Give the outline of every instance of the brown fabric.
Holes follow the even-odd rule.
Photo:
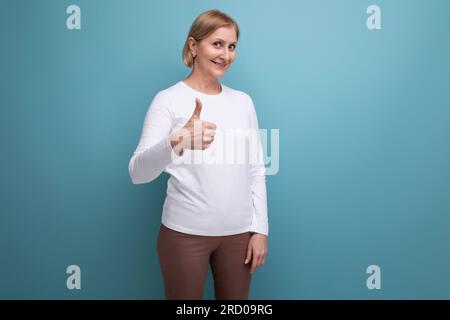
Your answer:
[[[226,236],[204,236],[187,234],[173,230],[161,224],[157,240],[157,251],[162,275],[164,283],[166,299],[193,299],[198,300],[203,299],[204,286],[210,264],[214,281],[215,298],[219,300],[232,299],[248,300],[251,279],[250,268],[250,263],[244,264],[248,242],[251,236],[249,232]]]

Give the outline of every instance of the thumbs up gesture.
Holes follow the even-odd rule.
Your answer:
[[[186,124],[180,129],[171,135],[171,143],[172,147],[177,154],[181,156],[183,153],[184,149],[198,149],[204,150],[210,146],[214,140],[216,126],[214,123],[200,120],[200,117],[202,108],[202,104],[199,98],[196,98],[196,105],[192,115]]]

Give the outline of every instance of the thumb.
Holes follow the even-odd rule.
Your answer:
[[[199,98],[196,98],[196,104],[195,109],[193,113],[191,118],[200,119],[200,115],[202,108],[202,104]]]
[[[252,246],[248,245],[246,258],[244,264],[246,264],[251,260],[252,252],[251,247]]]

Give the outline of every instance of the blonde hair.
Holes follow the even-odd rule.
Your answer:
[[[189,37],[193,37],[196,41],[200,41],[206,38],[212,33],[216,30],[221,27],[232,26],[235,28],[237,39],[239,38],[239,28],[237,24],[231,17],[224,13],[217,10],[211,10],[204,12],[197,17],[192,24],[185,42],[182,53],[182,61],[187,67],[192,68],[194,62],[194,58],[190,50],[188,42]]]

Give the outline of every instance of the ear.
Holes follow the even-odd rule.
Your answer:
[[[195,58],[196,54],[196,47],[197,43],[195,39],[193,37],[189,37],[188,39],[188,43],[190,50],[191,53]]]

